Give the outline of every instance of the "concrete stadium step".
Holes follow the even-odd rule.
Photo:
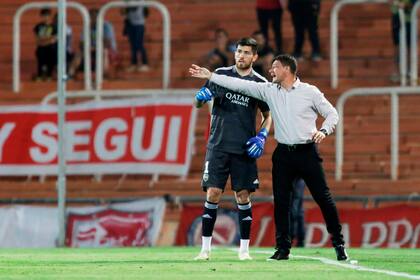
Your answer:
[[[108,182],[95,183],[95,189],[92,188],[92,182],[78,182],[77,188],[70,180],[68,183],[68,198],[83,198],[142,197],[168,195],[166,194],[187,196],[196,195],[203,195],[200,185],[200,178],[196,178],[183,181],[159,181],[150,187],[145,181],[142,185],[137,181],[125,181],[117,188]],[[338,182],[330,178],[329,185],[334,195],[348,195],[352,194],[379,195],[377,194],[386,195],[394,194],[407,195],[417,192],[420,186],[420,178],[394,181],[386,179],[351,179]],[[0,199],[45,198],[56,198],[55,182],[43,183],[33,183],[29,184],[24,187],[20,184],[10,182],[8,187],[14,187],[14,190],[10,189],[0,192]],[[271,195],[271,178],[261,175],[261,186],[257,193],[259,195]],[[226,190],[227,195],[231,194],[229,183]],[[78,189],[85,189],[82,192]]]

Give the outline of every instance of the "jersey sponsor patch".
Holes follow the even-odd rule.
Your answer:
[[[251,97],[244,96],[240,94],[230,93],[232,92],[227,92],[225,95],[226,98],[230,100],[230,102],[235,104],[243,106],[248,107],[249,102],[250,98]]]

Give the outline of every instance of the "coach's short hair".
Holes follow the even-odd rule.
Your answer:
[[[295,75],[297,72],[297,63],[296,58],[290,55],[286,54],[282,54],[275,57],[274,56],[273,63],[274,61],[278,61],[284,66],[289,66],[290,70],[291,73]]]
[[[252,50],[253,54],[257,54],[258,50],[258,46],[257,42],[254,38],[248,37],[244,37],[237,41],[236,46],[236,47],[241,46],[250,46]]]

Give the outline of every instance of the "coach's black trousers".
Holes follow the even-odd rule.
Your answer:
[[[344,244],[343,237],[341,233],[342,228],[339,219],[337,209],[326,182],[325,176],[322,165],[322,160],[318,152],[316,144],[312,143],[291,146],[280,144],[279,143],[272,156],[273,167],[272,172],[274,204],[274,214],[276,229],[276,248],[290,249],[291,245],[290,232],[290,212],[293,180],[298,177],[303,178],[311,193],[313,198],[319,206],[327,226],[327,230],[332,236],[332,240],[333,246]]]

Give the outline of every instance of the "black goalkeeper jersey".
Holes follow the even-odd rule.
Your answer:
[[[264,102],[230,90],[212,83],[208,81],[205,86],[211,90],[214,95],[211,123],[210,135],[207,148],[237,154],[241,154],[245,153],[245,145],[248,140],[256,135],[256,121],[257,107],[262,112],[270,111],[268,105]],[[266,79],[253,70],[250,75],[244,76],[240,76],[237,71],[235,66],[231,66],[217,69],[215,73],[258,82],[266,82]]]

